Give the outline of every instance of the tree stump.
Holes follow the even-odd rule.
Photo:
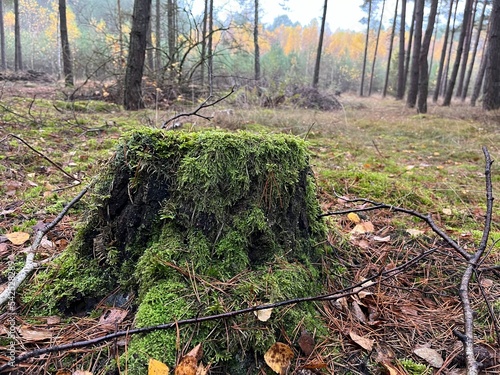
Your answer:
[[[94,205],[73,243],[51,268],[39,275],[31,290],[37,291],[40,284],[51,280],[52,285],[41,293],[26,291],[24,297],[47,314],[61,313],[70,314],[87,312],[114,290],[119,290],[107,302],[132,301],[136,327],[149,326],[183,319],[216,314],[256,305],[318,294],[322,288],[320,262],[324,247],[325,230],[316,196],[315,182],[310,166],[305,142],[293,136],[209,131],[189,133],[146,129],[131,133],[118,149],[95,190]],[[262,323],[252,314],[178,328],[179,332],[166,330],[133,337],[119,364],[128,368],[128,374],[145,374],[149,358],[157,359],[173,367],[181,354],[178,349],[203,343],[204,360],[231,374],[246,374],[249,369],[263,366],[263,354],[275,342],[292,336],[298,328],[325,332],[313,304],[302,304],[274,312],[268,321]]]

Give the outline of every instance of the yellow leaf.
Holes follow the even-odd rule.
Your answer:
[[[263,322],[265,322],[270,319],[272,312],[273,309],[271,308],[267,309],[264,309],[256,311],[254,311],[255,316],[256,314],[257,319]]]
[[[169,367],[160,361],[151,358],[149,359],[148,370],[148,375],[168,375],[169,373]]]
[[[265,353],[264,357],[266,364],[275,372],[281,375],[285,374],[286,371],[290,364],[290,363],[294,356],[292,349],[287,345],[281,342],[277,342]]]
[[[196,375],[197,369],[197,359],[194,357],[189,355],[185,355],[175,369],[175,375]]]
[[[356,224],[360,223],[361,220],[360,220],[359,216],[355,213],[352,212],[347,215],[347,216],[350,221]]]
[[[27,233],[23,232],[12,232],[14,233],[9,233],[5,235],[14,245],[21,245],[25,243],[30,237],[31,236]]]

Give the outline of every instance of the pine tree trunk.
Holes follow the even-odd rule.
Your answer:
[[[443,43],[443,47],[441,53],[440,61],[436,80],[436,84],[435,89],[433,95],[433,102],[437,102],[439,96],[444,67],[445,60],[446,56],[446,51],[448,43],[449,34],[450,30],[451,17],[453,12],[453,0],[450,0],[450,5],[445,32]]]
[[[438,6],[438,0],[432,0],[430,11],[428,17],[428,21],[426,30],[423,41],[421,46],[419,66],[420,68],[419,74],[418,95],[418,103],[417,107],[419,113],[427,113],[427,103],[429,79],[428,60],[428,54],[433,32]]]
[[[500,68],[499,64],[500,58],[500,0],[494,0],[490,18],[490,32],[488,40],[487,65],[486,68],[484,86],[483,109],[488,110],[495,110],[500,108]]]
[[[457,0],[455,3],[455,8],[453,18],[452,30],[448,50],[447,61],[446,59],[444,75],[441,83],[441,87],[440,92],[444,98],[448,85],[449,68],[451,63],[451,59],[452,55],[451,55],[453,44],[455,32],[455,26],[457,17],[457,13],[459,1]]]
[[[461,97],[463,89],[465,77],[469,55],[472,37],[475,15],[476,13],[478,0],[475,0],[474,3],[473,10],[467,24],[462,26],[464,27],[466,26],[467,32],[464,43],[464,48],[458,80],[457,89],[455,95],[457,97]]]
[[[15,67],[15,71],[23,70],[22,54],[21,47],[20,21],[19,8],[19,0],[14,0],[14,7],[15,23],[14,27],[15,41],[15,64],[14,62]]]
[[[369,7],[368,11],[367,30],[366,32],[365,43],[363,61],[360,87],[359,94],[361,96],[365,95],[364,94],[364,89],[365,73],[367,61],[367,56],[369,40],[370,26],[371,18],[372,0],[368,0]]]
[[[385,7],[385,0],[383,0],[381,13],[380,18],[379,26],[378,27],[376,41],[374,55],[372,63],[370,78],[369,89],[368,95],[370,96],[372,92],[375,67],[376,59],[377,55],[380,36]]]
[[[2,70],[6,70],[7,68],[5,52],[5,30],[4,26],[3,5],[3,0],[0,0],[0,53],[1,57],[0,64]]]
[[[476,104],[476,102],[479,97],[483,83],[487,64],[487,42],[489,38],[490,27],[491,23],[488,23],[488,26],[486,30],[485,42],[483,43],[481,63],[477,74],[471,98],[470,104],[474,107]]]
[[[414,6],[411,24],[409,33],[409,37],[406,56],[405,57],[406,61],[405,62],[405,68],[404,77],[403,90],[405,91],[406,89],[408,77],[409,70],[411,65],[410,66],[411,51],[412,51],[414,32],[415,26],[416,6]]]
[[[317,88],[319,83],[320,64],[321,60],[322,49],[325,29],[326,21],[327,8],[328,0],[324,0],[323,14],[319,38],[317,51],[314,71],[313,78],[313,87]],[[365,64],[366,62],[366,54],[365,56]]]
[[[456,56],[449,82],[446,92],[445,98],[443,104],[445,107],[450,105],[460,66],[464,45],[465,40],[467,32],[467,26],[469,23],[472,11],[472,0],[466,0],[463,21],[463,25],[458,42]]]
[[[161,47],[161,10],[160,6],[161,4],[161,0],[156,0],[155,7],[155,59],[156,79],[158,87],[160,87],[163,85],[162,78],[162,70]]]
[[[174,83],[177,74],[176,59],[176,43],[177,33],[175,25],[175,19],[176,5],[174,0],[167,0],[167,12],[168,44],[169,66],[170,72],[169,77],[172,83]]]
[[[66,0],[59,0],[60,31],[62,52],[63,68],[64,78],[65,82],[65,86],[70,87],[74,85],[72,65],[70,48],[68,34],[67,26],[66,7]]]
[[[403,99],[405,90],[404,86],[405,66],[405,44],[406,22],[406,0],[402,0],[401,3],[400,31],[399,40],[398,68],[398,75],[397,90],[396,99],[401,100]]]
[[[208,36],[207,55],[208,65],[207,63],[208,73],[209,95],[212,95],[213,91],[213,0],[209,0],[208,19]]]
[[[150,18],[152,0],[135,0],[134,5],[132,21],[132,26],[130,36],[130,43],[124,82],[124,106],[126,110],[136,110],[144,108],[144,102],[142,96],[142,81],[144,66],[147,41],[147,34]]]
[[[254,0],[254,28],[253,32],[254,42],[254,78],[256,82],[260,80],[260,59],[259,36],[259,0]]]
[[[386,71],[382,97],[385,97],[387,93],[389,79],[391,62],[395,33],[396,24],[397,16],[397,11],[399,3],[399,0],[396,0],[395,10],[394,15],[391,33],[389,49],[388,56],[387,66]]]
[[[123,23],[121,5],[121,0],[117,0],[117,15],[118,29],[118,33],[119,55],[120,65],[121,67],[125,60],[124,56],[124,52],[123,31]]]
[[[206,57],[207,41],[206,43],[207,35],[208,12],[209,0],[204,0],[204,7],[202,31],[201,55],[200,58],[200,73],[201,77],[200,82],[201,87],[204,88],[205,84],[205,63]]]
[[[409,88],[406,103],[409,108],[414,108],[416,103],[418,92],[418,88],[420,68],[420,57],[422,42],[422,32],[424,8],[425,4],[425,0],[415,0],[415,15],[414,34],[414,38],[412,52],[412,57]]]
[[[465,101],[470,83],[471,78],[475,62],[479,44],[481,33],[483,28],[484,20],[485,16],[486,4],[484,4],[479,21],[475,40],[472,53],[471,60],[468,71],[465,78],[464,86],[462,92],[461,101]]]

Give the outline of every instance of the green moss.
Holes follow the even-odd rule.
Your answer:
[[[428,366],[421,364],[415,362],[410,359],[404,359],[400,361],[399,361],[402,366],[407,372],[408,374],[413,375],[425,375],[430,374],[432,373],[432,369]]]

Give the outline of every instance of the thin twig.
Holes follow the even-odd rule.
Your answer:
[[[292,299],[269,304],[253,306],[247,308],[214,315],[186,319],[153,326],[120,331],[100,337],[89,340],[81,341],[38,349],[21,355],[13,359],[0,367],[0,372],[13,366],[13,365],[44,354],[63,351],[96,345],[106,341],[129,335],[149,333],[154,331],[171,329],[180,326],[194,324],[198,324],[203,322],[229,318],[240,315],[264,309],[269,309],[306,302],[319,301],[326,301],[333,300],[357,294],[362,290],[373,285],[367,282],[379,278],[383,281],[405,271],[407,268],[412,266],[435,251],[434,248],[419,255],[405,263],[393,269],[381,272],[356,284],[333,293],[315,296]]]

